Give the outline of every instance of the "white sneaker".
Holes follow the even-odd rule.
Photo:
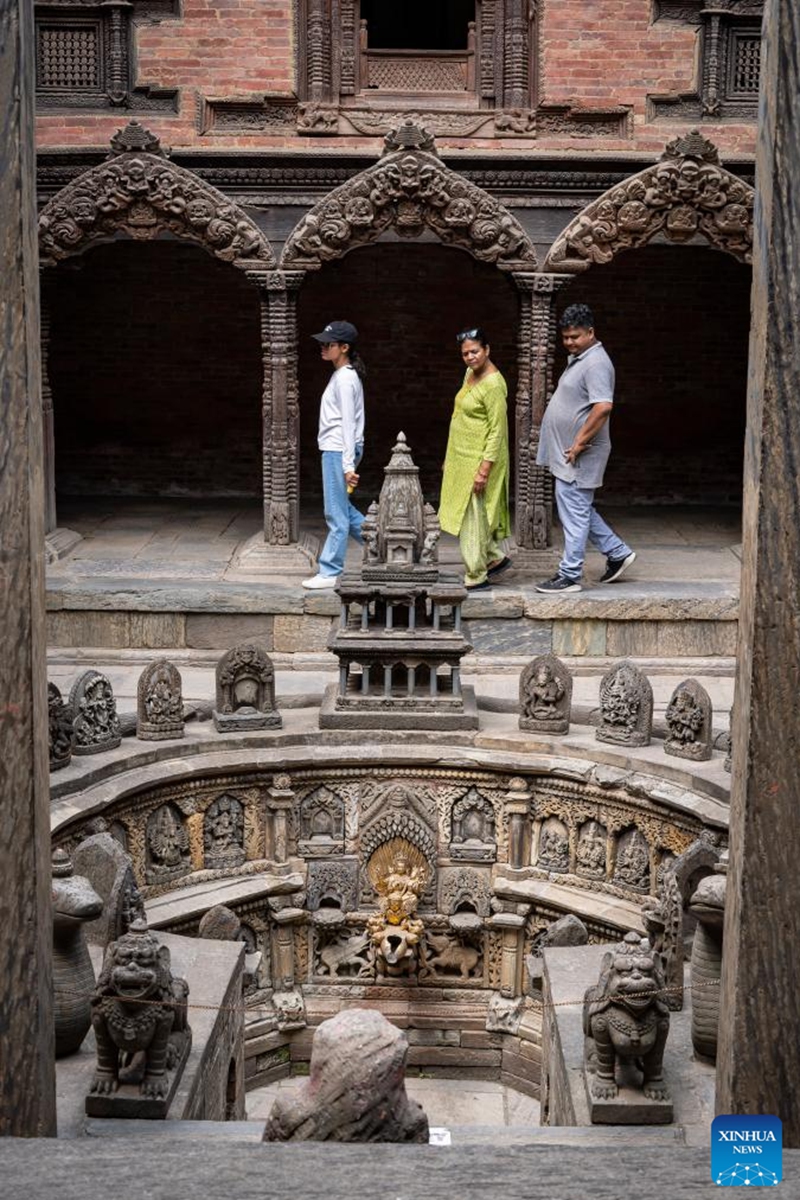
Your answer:
[[[324,575],[318,574],[302,581],[302,587],[308,590],[333,589],[337,584],[339,577],[338,575]]]

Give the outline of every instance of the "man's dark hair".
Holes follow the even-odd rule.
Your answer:
[[[586,329],[594,329],[594,320],[592,311],[586,304],[577,303],[568,306],[561,315],[559,322],[559,327],[563,329],[572,327]]]

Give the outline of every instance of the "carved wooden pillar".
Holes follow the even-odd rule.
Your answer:
[[[503,107],[507,109],[525,109],[530,107],[531,98],[530,93],[530,0],[505,0],[505,10],[502,28],[504,35],[504,74]]]
[[[498,83],[498,73],[501,69],[503,56],[497,50],[498,26],[497,15],[498,0],[482,0],[480,7],[480,22],[478,56],[478,71],[477,78],[480,107],[494,107],[498,96],[502,94],[502,80]]]
[[[42,272],[40,276],[41,381],[42,396],[43,452],[45,495],[45,533],[49,534],[55,531],[57,525],[55,479],[55,450],[53,405],[49,374],[50,324],[51,308],[47,273]]]
[[[330,0],[306,0],[306,91],[308,100],[319,103],[327,103],[331,102],[332,54],[333,36],[329,6]]]
[[[264,540],[272,546],[289,546],[299,540],[299,416],[297,362],[296,297],[304,272],[271,271],[246,271],[248,278],[258,286],[260,295],[263,374],[262,397]]]
[[[356,59],[357,41],[356,18],[356,0],[338,0],[338,22],[334,14],[332,25],[341,29],[341,42],[338,60],[338,72],[334,69],[333,92],[333,99],[335,103],[338,96],[353,96],[356,90]],[[336,60],[333,68],[337,66]],[[338,73],[338,85],[336,77]]]
[[[130,89],[130,73],[128,53],[129,37],[129,25],[134,5],[128,0],[104,0],[103,6],[109,13],[107,75],[107,96],[112,105],[119,106],[127,103]]]
[[[552,533],[552,483],[549,471],[536,465],[541,423],[552,388],[556,338],[556,317],[555,298],[558,290],[571,276],[515,271],[514,278],[520,293],[520,313],[518,355],[518,385],[515,428],[516,459],[515,482],[515,539],[518,546],[530,549],[543,549],[550,544]]]
[[[729,868],[724,931],[716,1105],[718,1113],[775,1114],[783,1120],[783,1146],[800,1147],[800,1092],[796,1083],[800,1066],[800,958],[796,939],[800,914],[800,824],[797,819],[800,667],[800,503],[796,465],[800,452],[797,397],[800,392],[800,328],[797,323],[797,283],[800,258],[800,142],[800,8],[791,0],[767,0],[764,11],[761,69],[760,125],[756,155],[756,194],[744,488],[742,579],[734,721]]]
[[[720,106],[719,93],[719,68],[721,25],[720,14],[713,12],[707,17],[707,23],[704,33],[704,51],[703,58],[704,64],[702,86],[702,104],[704,116],[715,116],[719,111]]]
[[[3,343],[0,357],[0,523],[4,548],[0,562],[0,735],[0,981],[0,1135],[24,1137],[56,1135],[48,757],[48,714],[46,688],[44,581],[43,577],[44,499],[36,229],[35,166],[33,135],[34,57],[33,6],[20,0],[10,0],[0,6],[0,312],[3,320]]]

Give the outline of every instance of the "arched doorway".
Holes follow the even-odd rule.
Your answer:
[[[184,497],[201,498],[232,497],[261,498],[261,350],[258,294],[243,275],[185,242],[160,240],[137,243],[126,239],[97,246],[84,254],[77,269],[54,268],[46,282],[50,314],[49,380],[54,414],[56,490],[60,501],[79,496]]]
[[[519,298],[515,285],[503,273],[461,251],[429,242],[381,242],[347,254],[308,279],[300,294],[298,323],[300,336],[299,371],[301,426],[301,477],[304,502],[317,502],[322,490],[316,438],[319,397],[330,375],[310,337],[331,319],[345,317],[358,325],[368,372],[365,388],[367,411],[367,453],[362,467],[360,493],[368,503],[378,492],[397,432],[404,430],[420,472],[424,495],[436,503],[453,401],[464,372],[454,334],[480,322],[491,338],[493,359],[503,371],[509,388],[509,426],[513,429],[517,374],[517,333]]]
[[[602,493],[603,504],[740,506],[745,418],[751,273],[749,267],[702,244],[676,247],[651,244],[578,276],[558,294],[557,312],[576,301],[588,304],[596,316],[597,332],[616,365],[616,393],[612,432],[613,449]],[[556,377],[566,364],[565,352],[558,346],[555,364]]]

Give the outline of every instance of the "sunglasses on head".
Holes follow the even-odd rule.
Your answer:
[[[478,327],[472,329],[459,332],[456,336],[457,343],[462,343],[466,340],[471,340],[476,338],[480,331]]]

